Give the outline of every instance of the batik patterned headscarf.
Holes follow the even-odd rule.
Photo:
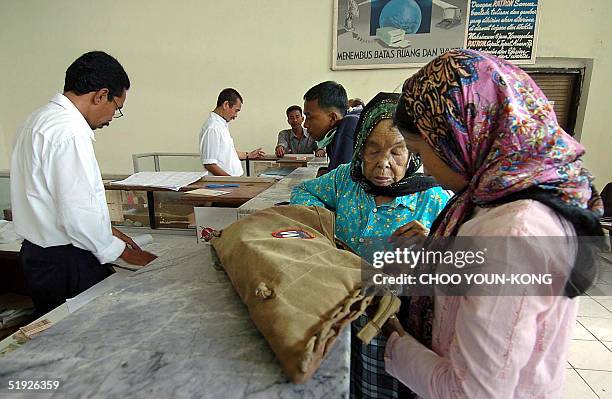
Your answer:
[[[354,150],[351,163],[351,178],[361,186],[366,193],[377,195],[384,195],[392,197],[397,197],[411,194],[417,192],[423,191],[438,185],[435,180],[422,174],[416,172],[421,164],[420,158],[415,154],[410,154],[405,176],[400,181],[392,183],[391,185],[383,187],[376,186],[367,180],[363,174],[363,150],[366,145],[367,139],[379,122],[386,119],[393,119],[395,111],[400,95],[399,93],[388,93],[380,92],[363,108],[355,131],[354,140]]]
[[[403,110],[413,121],[418,131],[444,162],[468,181],[468,186],[455,199],[432,231],[432,237],[455,235],[459,227],[470,216],[474,206],[486,206],[513,194],[536,188],[546,191],[566,204],[600,215],[603,209],[603,203],[591,185],[592,177],[582,164],[583,146],[560,128],[552,106],[540,89],[526,73],[514,65],[490,55],[469,50],[452,50],[435,59],[406,81],[403,87]]]
[[[584,147],[560,128],[552,106],[540,89],[526,73],[514,65],[490,55],[470,50],[452,50],[433,60],[404,83],[403,94],[396,111],[396,123],[409,125],[425,139],[439,157],[453,170],[461,175],[468,183],[464,190],[456,194],[431,227],[430,239],[456,235],[460,226],[469,219],[475,206],[491,206],[520,199],[532,198],[546,204],[565,217],[573,224],[578,235],[602,236],[598,218],[604,209],[601,199],[591,184],[593,178],[581,163]],[[404,311],[408,330],[425,345],[430,345],[434,301],[429,297],[412,297]],[[595,261],[582,262],[575,264],[565,289],[566,296],[572,297],[584,293],[593,282]],[[578,244],[579,259],[593,259],[593,251]]]

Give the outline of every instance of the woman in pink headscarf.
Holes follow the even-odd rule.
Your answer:
[[[385,350],[386,370],[420,396],[431,398],[558,398],[562,393],[568,346],[577,311],[577,297],[592,285],[595,273],[594,259],[574,237],[603,235],[598,219],[602,204],[591,184],[592,178],[582,165],[583,147],[559,127],[552,107],[542,92],[524,71],[498,58],[474,51],[453,50],[438,57],[405,82],[394,120],[411,152],[419,153],[425,167],[441,184],[457,193],[432,226],[430,238],[457,236],[493,237],[565,237],[564,245],[554,248],[541,248],[534,244],[528,249],[527,262],[538,268],[563,270],[567,278],[559,296],[444,296],[412,298],[408,320],[395,324]],[[507,259],[507,270],[524,266]]]

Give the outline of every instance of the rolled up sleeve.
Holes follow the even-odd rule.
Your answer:
[[[289,133],[285,131],[280,131],[278,135],[277,146],[283,146],[286,150],[290,150],[289,138],[290,140]]]
[[[200,142],[200,151],[201,161],[203,165],[210,164],[218,164],[220,151],[224,145],[222,141],[222,132],[219,131],[209,126],[203,133]]]

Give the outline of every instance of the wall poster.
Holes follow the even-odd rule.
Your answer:
[[[412,67],[422,66],[447,50],[455,48],[468,48],[488,52],[518,64],[535,63],[536,43],[541,0],[334,0],[334,24],[332,69],[366,69]]]

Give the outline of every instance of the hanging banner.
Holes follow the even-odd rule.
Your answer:
[[[351,0],[334,0],[334,27],[332,69],[366,69],[412,67],[422,66],[444,52],[454,48],[468,48],[488,52],[519,64],[534,63],[540,0]]]

